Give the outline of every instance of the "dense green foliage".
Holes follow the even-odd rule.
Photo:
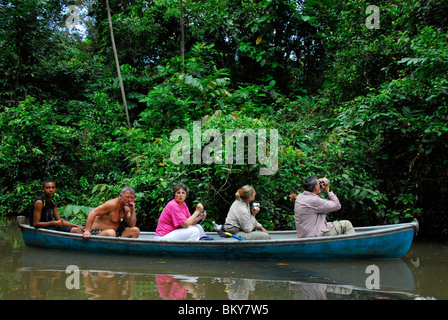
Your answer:
[[[1,0],[0,5],[0,68],[5,72],[0,81],[0,127],[1,131],[0,162],[0,208],[2,215],[25,213],[39,192],[41,181],[50,177],[57,180],[57,200],[65,218],[82,221],[89,209],[116,195],[122,185],[136,187],[139,222],[142,229],[154,230],[161,210],[170,198],[171,186],[181,181],[190,187],[189,206],[202,202],[210,216],[205,225],[210,228],[211,221],[223,222],[236,190],[245,184],[253,185],[263,209],[257,218],[270,230],[294,228],[293,205],[286,196],[291,191],[301,192],[301,180],[312,174],[329,177],[343,208],[328,219],[350,219],[357,226],[406,221],[418,218],[423,234],[446,235],[448,231],[448,216],[443,204],[447,201],[448,123],[447,107],[448,87],[448,4],[445,0],[344,1],[328,0],[200,1],[190,0],[182,2],[170,0],[110,0],[114,32],[132,125],[127,127],[121,99],[104,1],[77,1]],[[174,129],[186,129],[189,133],[192,153],[195,120],[201,122],[201,134],[213,129],[223,136],[223,160],[225,156],[225,130],[268,130],[267,151],[273,151],[270,129],[279,131],[278,170],[274,175],[260,175],[261,163],[249,164],[247,140],[244,164],[219,162],[207,163],[174,164],[169,154],[179,141],[169,139]],[[74,3],[81,9],[80,23],[84,29],[67,30],[65,23],[69,16],[65,9]],[[380,29],[367,28],[368,5],[378,5]],[[210,143],[202,137],[201,151]]]

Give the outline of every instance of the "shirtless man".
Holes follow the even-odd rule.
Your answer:
[[[108,201],[94,209],[88,214],[85,231],[82,236],[86,239],[89,239],[91,235],[95,235],[116,237],[138,238],[141,230],[135,226],[136,222],[136,216],[134,203],[135,191],[132,187],[124,187],[121,191],[119,197]]]

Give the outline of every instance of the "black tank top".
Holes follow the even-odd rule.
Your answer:
[[[48,202],[43,195],[39,197],[34,201],[42,201],[44,205],[41,212],[40,222],[49,222],[53,221],[55,203],[52,199]],[[33,222],[34,220],[34,205],[33,207],[30,216],[30,220],[29,222],[30,226],[34,226]]]

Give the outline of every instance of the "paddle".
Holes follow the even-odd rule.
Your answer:
[[[242,238],[234,235],[228,232],[224,232],[224,234],[230,237],[236,238],[237,239],[241,241],[245,241],[246,240]]]
[[[241,241],[245,241],[246,240],[242,238],[234,235],[228,232],[223,232],[222,227],[216,224],[215,221],[212,221],[213,224],[216,232],[222,237],[225,235],[229,237],[232,237],[237,239]]]

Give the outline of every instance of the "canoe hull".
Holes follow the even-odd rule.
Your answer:
[[[88,240],[83,239],[81,235],[34,228],[26,225],[20,225],[24,242],[27,247],[31,247],[84,252],[136,255],[167,257],[175,257],[242,260],[267,259],[271,260],[288,259],[304,259],[308,260],[321,259],[357,259],[380,258],[402,258],[410,248],[418,224],[414,222],[384,228],[378,227],[359,232],[353,235],[302,239],[281,239],[281,232],[273,233],[273,240],[253,241],[224,241],[220,240],[212,241],[161,241],[143,237],[136,239],[101,237],[93,237]],[[291,232],[283,232],[283,234],[291,236]]]

